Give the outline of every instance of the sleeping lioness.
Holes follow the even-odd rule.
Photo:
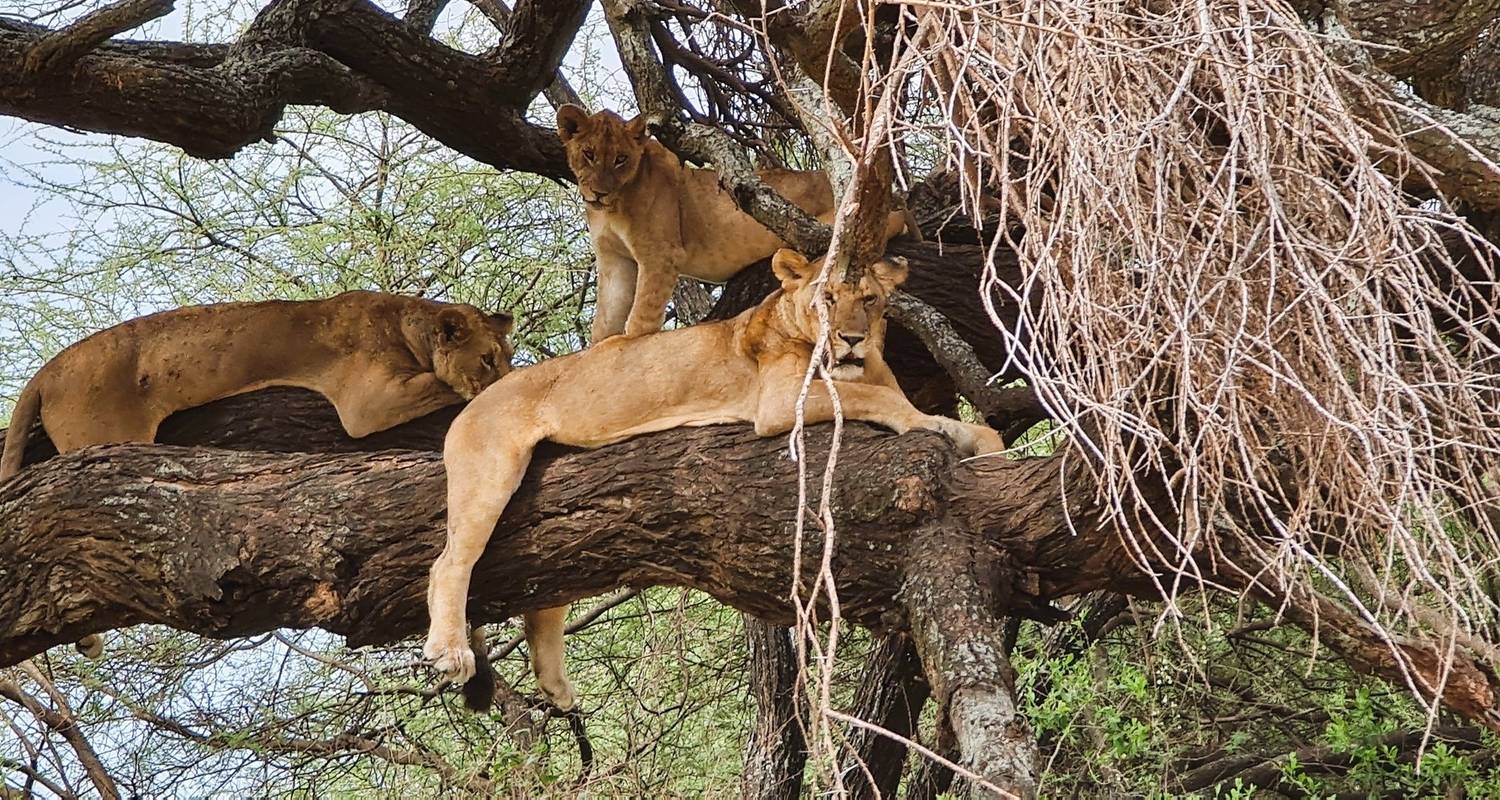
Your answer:
[[[881,261],[871,266],[858,286],[813,282],[819,269],[794,251],[779,250],[772,261],[782,289],[734,318],[636,338],[612,337],[586,350],[511,373],[475,398],[452,423],[443,446],[448,486],[447,546],[432,567],[427,598],[431,623],[423,654],[446,676],[461,683],[476,675],[476,647],[470,649],[465,612],[471,571],[530,462],[535,445],[543,440],[592,448],[672,427],[751,422],[759,435],[772,436],[791,430],[796,417],[795,406],[820,328],[812,304],[817,292],[826,292],[832,334],[828,342],[839,399],[845,418],[876,423],[900,433],[915,428],[937,430],[951,437],[965,454],[994,452],[1004,448],[999,435],[989,428],[922,413],[904,397],[882,355],[885,326],[883,314],[887,296],[907,275],[904,261]],[[551,702],[565,711],[576,702],[561,656],[565,606],[525,614],[525,632],[539,686]],[[807,423],[832,419],[832,402],[820,381],[814,381],[804,407]],[[465,689],[471,706],[489,703],[487,694]]]
[[[661,330],[666,306],[679,274],[721,284],[748,265],[771,255],[784,242],[739,208],[718,183],[716,171],[685,167],[674,154],[648,135],[644,115],[627,122],[610,110],[591,115],[578,106],[564,105],[557,113],[558,130],[585,204],[590,237],[598,262],[598,289],[591,344],[615,334],[637,336]],[[833,220],[835,205],[830,182],[823,172],[763,169],[757,175],[782,196],[827,224]],[[907,228],[905,212],[891,213],[886,230],[887,239]]]
[[[355,290],[324,300],[217,304],[183,308],[142,317],[101,331],[64,349],[35,375],[19,395],[0,456],[0,481],[20,471],[28,434],[36,417],[60,453],[103,443],[153,442],[159,423],[176,411],[269,386],[296,386],[318,391],[332,402],[346,432],[360,438],[472,397],[510,370],[509,315],[487,316],[472,306]],[[85,654],[97,655],[98,638],[90,636],[79,644]]]

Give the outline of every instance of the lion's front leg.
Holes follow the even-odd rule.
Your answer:
[[[927,416],[914,407],[899,390],[878,385],[838,381],[836,387],[844,418],[874,423],[898,433],[903,433],[926,422]],[[788,432],[796,422],[796,407],[801,388],[800,371],[793,376],[782,369],[783,376],[763,381],[757,404],[755,424],[757,433],[763,437]],[[803,409],[803,419],[808,424],[832,420],[834,416],[834,402],[822,381],[815,378],[808,390]]]
[[[495,526],[529,463],[531,448],[520,442],[491,443],[477,433],[481,426],[473,416],[462,415],[455,422],[445,443],[444,460],[448,484],[448,517],[446,546],[431,568],[427,597],[430,625],[423,653],[438,672],[459,685],[473,677],[477,666],[469,642],[466,609],[472,570],[483,552]]]
[[[678,275],[674,260],[653,258],[650,262],[642,262],[639,266],[634,299],[624,331],[626,336],[640,336],[660,331],[663,325],[666,307],[671,297]]]
[[[334,393],[323,392],[334,405],[346,433],[353,438],[361,438],[379,432],[461,401],[461,397],[433,373],[424,372],[400,377],[392,374],[373,374],[361,384],[340,383]]]
[[[636,261],[628,254],[619,250],[617,244],[608,244],[595,241],[598,268],[595,312],[591,327],[591,346],[610,336],[624,333],[637,290],[638,268]]]

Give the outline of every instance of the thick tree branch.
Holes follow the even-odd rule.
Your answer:
[[[503,36],[492,57],[494,73],[497,77],[496,92],[522,107],[557,78],[559,66],[577,31],[583,22],[590,4],[587,0],[520,0],[511,15]]]
[[[386,109],[456,150],[491,165],[569,179],[564,152],[553,131],[525,122],[524,113],[538,87],[551,79],[557,64],[540,56],[560,56],[577,27],[572,16],[553,14],[576,10],[576,0],[533,15],[528,29],[539,34],[536,42],[515,45],[527,52],[525,58],[496,54],[502,65],[454,50],[430,38],[417,22],[406,24],[364,0],[272,0],[235,45],[196,46],[176,43],[108,42],[81,56],[73,69],[49,71],[27,78],[21,70],[29,51],[50,32],[33,25],[0,21],[0,77],[0,113],[55,125],[148,138],[177,145],[193,156],[224,158],[269,135],[288,104],[322,105],[342,113]]]
[[[993,590],[1012,581],[1000,568],[995,552],[973,541],[952,524],[939,519],[915,536],[911,562],[902,593],[917,650],[940,712],[951,726],[961,757],[960,765],[984,782],[1019,798],[1034,798],[1041,765],[1034,738],[1016,703],[1013,671],[1003,650],[1000,622],[993,611],[1006,605]]]
[[[0,599],[0,663],[14,663],[41,650],[105,628],[152,621],[215,636],[233,636],[280,627],[320,627],[349,636],[354,644],[392,641],[424,627],[423,577],[442,540],[441,467],[435,452],[389,452],[357,455],[244,453],[133,445],[80,450],[29,469],[0,489],[0,518],[11,533],[0,545],[6,591]],[[788,622],[792,614],[782,591],[792,568],[778,543],[794,507],[780,440],[759,438],[742,426],[723,426],[647,437],[586,454],[542,450],[477,572],[473,605],[478,620],[505,618],[522,609],[564,603],[626,585],[691,585],[767,620]],[[953,469],[951,447],[934,434],[891,436],[853,425],[843,447],[847,486],[836,499],[849,560],[838,569],[846,620],[880,628],[888,625],[905,538],[929,508],[953,505],[939,493]],[[1050,527],[1034,518],[1005,530],[1009,507],[1056,480],[1049,464],[1004,461],[958,514],[986,519],[983,540],[1049,555],[1042,570],[1018,572],[1015,603],[1027,607],[1028,585],[1043,597],[1115,583],[1126,556],[1116,546],[1090,547],[1068,533],[1059,508]],[[705,474],[703,453],[738,466]],[[570,570],[553,569],[558,558],[568,559]]]
[[[551,79],[542,90],[550,105],[556,110],[567,104],[583,106],[583,101],[558,68],[553,74]],[[512,30],[513,11],[501,0],[472,0],[473,4],[502,32]],[[485,58],[501,58],[506,51],[507,43],[503,41],[487,54]],[[583,11],[586,15],[587,2]]]
[[[50,32],[38,40],[28,51],[23,62],[23,73],[29,77],[41,72],[57,70],[72,64],[84,53],[93,49],[108,38],[170,13],[174,6],[174,0],[122,0],[116,3],[90,13],[61,30]]]
[[[1358,39],[1376,44],[1369,52],[1376,66],[1398,78],[1413,80],[1429,101],[1447,106],[1456,98],[1454,80],[1458,74],[1458,65],[1484,29],[1500,16],[1500,0],[1430,0],[1417,4],[1393,0],[1335,0],[1329,4]]]
[[[346,113],[383,108],[386,93],[324,55],[304,48],[291,48],[230,58],[230,48],[157,43],[131,43],[103,47],[78,59],[73,68],[24,77],[22,67],[33,46],[41,40],[43,28],[0,20],[0,77],[0,99],[0,114],[22,117],[32,121],[99,132],[137,136],[173,144],[197,157],[226,158],[249,144],[267,138],[286,105],[295,103],[325,105]]]

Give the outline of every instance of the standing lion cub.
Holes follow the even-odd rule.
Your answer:
[[[659,331],[678,275],[721,284],[748,265],[773,254],[785,242],[741,210],[718,184],[716,171],[685,167],[674,154],[649,136],[644,115],[627,122],[608,109],[591,115],[576,105],[565,105],[557,111],[558,131],[586,207],[587,222],[598,265],[598,292],[590,344],[616,334],[638,336]],[[788,200],[825,223],[832,222],[835,204],[829,180],[823,172],[759,169],[761,179]],[[907,227],[905,213],[894,212],[885,230],[887,240]]]
[[[750,422],[761,436],[779,435],[793,428],[805,372],[823,333],[812,304],[820,293],[827,307],[830,330],[824,342],[844,418],[874,423],[901,433],[917,428],[938,431],[950,437],[964,454],[996,452],[1005,446],[997,433],[986,427],[920,412],[904,395],[883,359],[884,311],[889,293],[907,277],[904,260],[882,260],[869,267],[858,286],[815,281],[820,269],[792,250],[779,250],[771,263],[782,287],[763,302],[733,318],[635,338],[613,337],[588,349],[516,371],[483,392],[457,416],[446,435],[443,452],[448,494],[446,547],[432,566],[427,596],[430,626],[423,653],[444,676],[465,685],[465,698],[472,707],[486,707],[491,699],[488,666],[479,672],[482,639],[469,636],[466,613],[471,572],[530,463],[535,446],[543,440],[592,449],[639,435],[678,427]],[[527,612],[524,630],[539,686],[551,702],[565,711],[575,704],[575,692],[565,672],[562,649],[566,606]],[[807,389],[803,415],[808,424],[833,419],[835,404],[820,380]]]

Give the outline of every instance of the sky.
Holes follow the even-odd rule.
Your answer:
[[[62,144],[81,144],[104,141],[109,137],[102,134],[75,133],[0,115],[0,240],[25,230],[33,234],[62,233],[78,222],[67,217],[65,204],[49,198],[48,194],[26,185],[23,172],[18,169],[49,160],[50,154],[38,148],[38,134]],[[238,0],[191,0],[181,3],[167,16],[126,34],[130,38],[171,40],[228,41],[231,35],[214,35],[212,28],[222,28],[224,18],[233,23],[256,5]],[[564,69],[578,67],[582,59],[593,59],[602,64],[604,74],[619,72],[617,55],[607,43],[608,35],[595,6],[578,42],[568,55]],[[438,24],[439,31],[453,24],[465,4],[453,3],[448,6]],[[49,166],[41,171],[46,178],[61,180],[70,177],[65,167]],[[611,95],[629,97],[628,87],[622,82],[608,88]],[[17,0],[0,0],[0,16],[6,16],[8,8]],[[238,13],[223,15],[216,12],[219,5],[233,6]],[[402,3],[376,0],[383,7],[399,7]],[[93,6],[85,5],[71,13],[76,14]]]

